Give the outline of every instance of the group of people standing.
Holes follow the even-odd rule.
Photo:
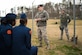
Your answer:
[[[38,49],[36,46],[31,46],[31,33],[32,33],[30,28],[26,27],[28,21],[27,16],[25,13],[20,14],[20,25],[19,26],[15,26],[16,22],[16,19],[17,15],[12,13],[8,13],[6,16],[1,18],[0,33],[0,55],[37,55]],[[39,46],[37,47],[42,47],[42,40],[43,38],[46,44],[46,49],[50,49],[49,41],[47,35],[46,27],[47,25],[47,21],[49,17],[49,16],[48,12],[44,10],[44,6],[42,5],[38,5],[37,10],[38,8],[38,11],[36,15],[35,16],[35,21],[37,25],[38,29],[37,30],[38,34]],[[68,28],[67,27],[71,20],[68,14],[66,14],[65,10],[63,10],[61,11],[60,22],[60,29],[61,31],[60,40],[64,39],[63,38],[63,31],[65,28],[67,38],[69,41],[69,37]]]
[[[38,34],[39,46],[40,47],[42,47],[42,40],[43,38],[46,44],[46,48],[49,49],[50,49],[49,41],[47,35],[46,36],[47,32],[46,31],[47,21],[49,17],[49,15],[47,11],[45,9],[44,11],[44,6],[42,5],[38,5],[37,10],[38,8],[38,11],[35,16],[35,20],[38,28],[37,30]],[[63,38],[63,32],[65,28],[65,32],[68,40],[69,42],[70,39],[68,31],[68,24],[69,24],[71,20],[69,14],[67,14],[65,9],[62,9],[60,13],[60,27],[59,28],[61,32],[60,39],[58,40],[62,40]]]

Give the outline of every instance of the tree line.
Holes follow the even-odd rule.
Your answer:
[[[65,1],[67,0],[62,0],[62,3],[53,4],[55,3],[53,2],[49,2],[44,4],[44,9],[49,13],[50,17],[50,18],[54,19],[58,19],[60,14],[61,9],[65,9],[67,11],[65,12],[69,14],[72,19],[73,15],[73,5],[71,1],[72,0]],[[37,11],[37,6],[33,6],[33,8],[29,8],[31,7],[28,8],[24,6],[20,6],[22,7],[17,7],[17,10],[18,14],[17,12],[18,17],[21,13],[26,13],[28,16],[28,18],[32,18],[32,9],[33,9],[34,17]],[[76,15],[77,20],[78,19],[82,19],[82,7],[81,0],[80,1],[80,3],[75,5],[76,11],[75,9]],[[14,8],[11,8],[11,12],[14,13],[16,12]]]

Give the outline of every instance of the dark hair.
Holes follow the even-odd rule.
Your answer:
[[[7,24],[11,24],[12,26],[16,25],[12,23],[14,22],[15,24],[15,19],[7,19]]]
[[[4,17],[2,18],[1,19],[1,24],[2,24],[6,25],[7,23],[6,18]]]
[[[27,19],[20,19],[20,24],[24,24],[27,23]]]
[[[15,20],[17,16],[17,15],[12,13],[8,13],[6,16],[7,24],[11,24],[13,27],[15,24]]]
[[[42,7],[43,7],[43,4],[40,4],[40,6],[39,4],[37,8]]]

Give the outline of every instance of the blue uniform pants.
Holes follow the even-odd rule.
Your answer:
[[[38,48],[34,46],[33,47],[32,45],[31,50],[32,55],[37,55],[38,51]]]

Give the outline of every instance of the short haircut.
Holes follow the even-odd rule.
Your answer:
[[[42,7],[43,7],[43,4],[40,4],[40,6],[39,4],[37,8]]]
[[[20,19],[20,24],[24,24],[27,23],[27,19]]]

